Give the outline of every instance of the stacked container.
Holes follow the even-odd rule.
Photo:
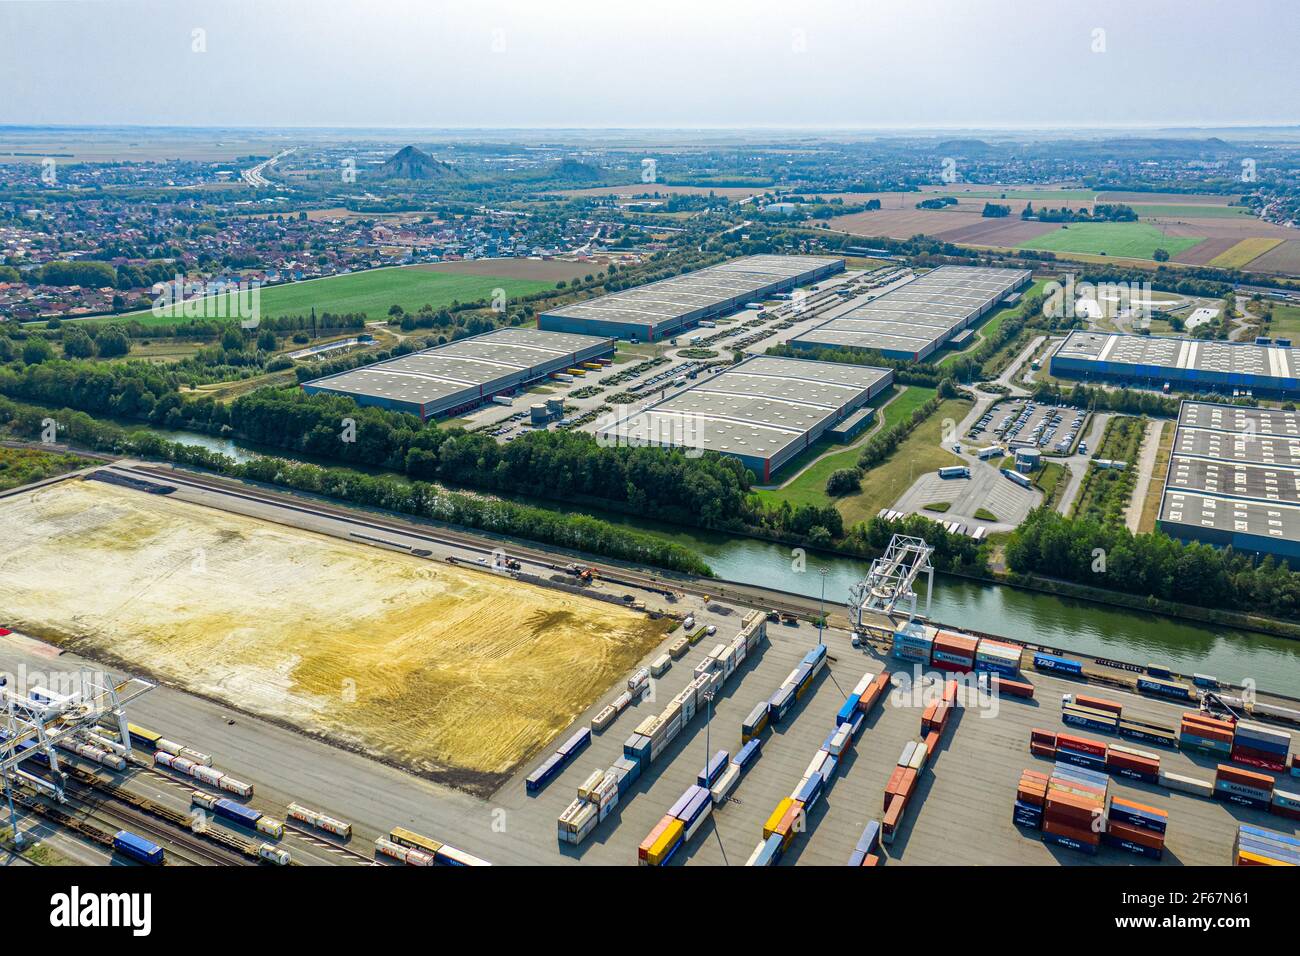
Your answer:
[[[1234,729],[1233,722],[1215,719],[1198,712],[1185,712],[1181,717],[1178,738],[1180,746],[1225,756],[1230,755],[1233,749]]]
[[[879,822],[873,820],[868,823],[857,843],[848,861],[848,866],[875,866],[880,864],[880,850],[879,841],[881,828]]]
[[[911,621],[897,629],[893,636],[893,656],[898,659],[929,665],[931,658],[936,630],[917,621]]]
[[[1162,859],[1168,820],[1168,814],[1164,811],[1117,796],[1112,796],[1109,806],[1104,839],[1107,844],[1148,858]]]
[[[1274,780],[1271,776],[1241,769],[1220,763],[1216,769],[1214,789],[1215,797],[1223,801],[1266,811],[1270,809],[1274,787]]]
[[[1104,829],[1109,780],[1106,774],[1064,764],[1058,761],[1049,780],[1044,805],[1042,829],[1044,841],[1053,843],[1090,854],[1095,854]]]
[[[1289,755],[1291,738],[1289,733],[1252,722],[1240,721],[1236,724],[1231,753],[1232,759],[1238,762],[1280,772],[1285,770]]]
[[[1062,721],[1067,724],[1093,730],[1115,733],[1118,729],[1122,711],[1121,705],[1099,698],[1095,698],[1080,694],[1062,701]]]
[[[1263,828],[1246,825],[1241,825],[1234,840],[1233,849],[1233,864],[1239,866],[1253,865],[1268,866],[1300,866],[1300,838]]]
[[[1113,774],[1124,776],[1150,783],[1158,783],[1160,772],[1160,759],[1158,755],[1149,752],[1112,744],[1107,747],[1105,762],[1107,770]]]
[[[1030,751],[1032,755],[1056,760],[1056,746],[1057,736],[1054,732],[1038,728],[1031,729],[1030,742]]]
[[[1128,718],[1121,718],[1117,730],[1120,735],[1126,737],[1146,743],[1150,743],[1177,749],[1179,745],[1178,737],[1176,731],[1170,727],[1145,721]]]
[[[681,820],[669,813],[661,819],[642,842],[638,849],[638,860],[640,865],[659,866],[666,865],[683,843],[684,826]]]
[[[742,724],[742,743],[746,743],[761,736],[762,732],[767,728],[771,709],[771,701],[763,701],[754,708]]]
[[[1071,764],[1093,772],[1104,772],[1106,768],[1106,757],[1107,745],[1101,742],[1069,734],[1057,734],[1056,739],[1056,757],[1058,764],[1062,762]]]
[[[1049,779],[1047,775],[1031,770],[1024,770],[1017,786],[1016,797],[1013,808],[1013,824],[1037,830],[1042,828],[1044,806],[1046,799]]]
[[[968,672],[974,669],[977,649],[979,642],[977,638],[948,631],[939,630],[933,639],[931,662],[934,666],[953,671]]]
[[[1019,674],[1023,652],[1023,648],[1018,645],[986,638],[979,641],[975,656],[975,668],[980,671],[993,673],[1013,678]]]

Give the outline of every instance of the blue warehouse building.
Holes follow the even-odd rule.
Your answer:
[[[612,355],[615,343],[609,338],[516,328],[503,328],[303,383],[302,389],[309,394],[327,393],[347,396],[362,404],[418,415],[422,418],[460,414],[502,395],[511,394],[534,382],[581,363]]]
[[[1300,351],[1286,344],[1236,342],[1074,330],[1051,356],[1050,373],[1056,377],[1116,382],[1189,392],[1215,392],[1230,395],[1234,389],[1284,397],[1300,395]]]
[[[1158,516],[1158,527],[1167,534],[1184,541],[1197,541],[1244,552],[1279,557],[1300,570],[1300,413],[1286,410],[1186,401],[1181,406]]]
[[[693,272],[539,313],[538,328],[548,331],[595,335],[648,342],[668,339],[698,322],[733,313],[751,303],[844,271],[844,259],[812,256],[756,255],[731,260]]]

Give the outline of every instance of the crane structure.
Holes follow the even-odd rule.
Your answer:
[[[927,574],[925,616],[929,617],[934,571],[930,558],[934,549],[921,538],[894,533],[883,555],[873,562],[865,578],[850,589],[850,617],[855,631],[863,631],[863,612],[874,612],[892,616],[900,601],[907,601],[909,621],[916,618],[917,604],[916,583],[922,573]]]
[[[21,845],[12,789],[20,783],[61,803],[65,802],[64,787],[66,776],[59,767],[58,748],[110,765],[123,764],[132,749],[124,705],[153,689],[154,684],[135,678],[118,679],[103,672],[84,669],[59,674],[60,691],[45,686],[17,687],[0,677],[0,784],[4,790],[14,842]],[[49,763],[49,779],[25,772],[18,765],[39,754]],[[116,741],[99,732],[104,725],[116,730]]]

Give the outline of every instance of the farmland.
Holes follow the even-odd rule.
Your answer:
[[[71,480],[34,493],[0,500],[0,520],[6,529],[6,552],[0,559],[0,600],[10,625],[69,649],[111,662],[466,789],[483,792],[575,718],[660,639],[668,624],[620,607],[496,576],[98,482]]]
[[[1243,239],[1210,260],[1209,264],[1216,267],[1234,269],[1241,268],[1280,244],[1281,240],[1269,238],[1249,238]]]
[[[1166,236],[1159,228],[1143,222],[1131,223],[1076,223],[1048,235],[1020,243],[1019,248],[1058,252],[1091,254],[1112,257],[1151,259],[1156,249],[1162,248],[1173,254],[1188,249],[1202,240],[1198,238]]]
[[[263,288],[260,293],[261,316],[269,318],[285,315],[306,315],[312,310],[337,314],[363,313],[373,320],[386,319],[389,308],[395,304],[412,313],[427,304],[436,309],[456,303],[491,299],[494,289],[501,288],[509,298],[553,288],[555,282],[487,274],[463,274],[420,267],[390,267]],[[174,322],[167,309],[161,316],[140,312],[122,317],[136,319],[146,326]]]

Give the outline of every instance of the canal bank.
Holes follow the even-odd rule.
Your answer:
[[[1253,679],[1259,687],[1294,694],[1300,691],[1300,641],[1233,627],[1206,623],[1062,595],[937,574],[929,615],[933,620],[1028,642],[1064,648],[1092,656],[1142,664],[1159,663],[1184,673],[1205,672],[1235,683]],[[814,553],[801,557],[788,546],[759,539],[702,531],[604,511],[593,516],[686,546],[700,555],[720,578],[719,591],[724,594],[728,583],[753,585],[819,599],[837,603],[846,602],[850,586],[861,580],[870,564],[866,560]],[[308,458],[201,433],[149,429],[167,440],[203,447],[242,461],[261,453],[304,461]],[[528,504],[576,513],[574,508],[529,499]],[[919,609],[924,612],[924,594]]]

